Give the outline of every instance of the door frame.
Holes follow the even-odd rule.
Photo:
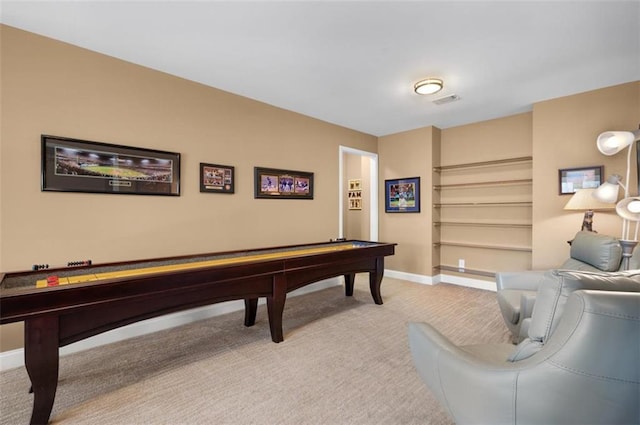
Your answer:
[[[371,241],[378,241],[378,155],[379,154],[339,145],[339,177],[338,181],[339,186],[338,191],[339,203],[338,201],[339,215],[338,234],[340,239],[344,237],[344,194],[346,186],[344,180],[344,155],[347,154],[357,155],[369,158],[371,162],[369,167],[370,171],[369,179],[370,187],[370,196],[368,201],[371,206],[369,228]]]

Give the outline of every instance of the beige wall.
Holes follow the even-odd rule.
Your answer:
[[[2,270],[24,269],[37,262],[60,264],[72,259],[90,258],[97,262],[321,240],[336,236],[338,221],[337,210],[338,162],[339,144],[375,152],[376,138],[91,52],[3,26],[2,33],[2,179]],[[40,137],[42,133],[179,152],[182,156],[181,197],[135,196],[40,192]],[[311,201],[297,200],[257,200],[253,198],[253,166],[296,169],[315,172],[315,199]],[[200,161],[235,165],[237,182],[234,196],[199,193],[199,166]],[[65,243],[61,243],[60,230],[65,230]],[[300,217],[313,217],[313,225]]]
[[[433,276],[432,267],[459,259],[460,251],[453,253],[444,249],[433,249],[433,243],[442,239],[442,228],[426,229],[435,220],[440,220],[442,212],[431,208],[432,203],[442,201],[440,192],[430,190],[431,185],[444,183],[442,175],[432,172],[432,166],[457,164],[532,155],[533,161],[529,169],[506,169],[509,178],[533,178],[533,185],[506,192],[504,196],[519,200],[531,199],[533,205],[530,211],[523,210],[511,218],[517,221],[531,220],[532,230],[515,230],[512,240],[517,245],[531,245],[531,258],[523,260],[523,255],[501,251],[488,251],[481,254],[472,253],[466,268],[490,269],[485,263],[494,262],[498,270],[546,269],[556,267],[568,257],[568,242],[581,227],[582,213],[562,210],[570,196],[558,194],[558,169],[604,164],[606,175],[617,173],[625,175],[627,156],[623,153],[608,158],[598,152],[595,142],[599,133],[608,130],[634,130],[640,122],[640,81],[536,103],[532,112],[441,130],[432,127],[400,133],[379,138],[378,151],[380,158],[380,239],[400,243],[394,257],[388,260],[388,267],[399,271]],[[418,214],[384,214],[384,179],[422,176],[422,212]],[[621,220],[612,212],[596,212],[594,227],[598,232],[620,237]],[[465,228],[462,233],[453,234],[452,238],[474,242],[476,237],[486,240],[507,234]],[[631,193],[637,195],[635,151],[634,146],[631,174]],[[494,211],[497,218],[505,209]],[[472,196],[459,190],[458,195]],[[481,180],[480,174],[469,178]],[[442,140],[436,143],[435,135]],[[462,176],[461,181],[470,177]]]
[[[538,103],[533,106],[533,154],[534,158],[533,175],[534,182],[533,191],[533,268],[552,268],[568,256],[568,241],[580,229],[582,214],[578,212],[566,212],[562,209],[570,197],[558,195],[558,169],[604,165],[606,176],[613,174],[626,175],[626,151],[610,157],[600,154],[596,146],[597,135],[608,130],[636,130],[640,122],[640,81]],[[595,212],[594,229],[600,233],[621,237],[621,222],[614,212]],[[631,173],[631,194],[637,194],[636,151],[634,146],[633,151]]]
[[[440,252],[432,248],[439,235],[434,226],[433,200],[440,196],[431,189],[440,177],[433,175],[433,166],[533,153],[533,203],[532,224],[533,268],[553,267],[567,256],[569,240],[580,227],[581,214],[561,210],[569,198],[558,195],[558,169],[605,164],[605,174],[624,173],[625,156],[603,157],[594,146],[597,135],[604,130],[632,130],[640,124],[640,81],[539,103],[529,113],[443,130],[429,127],[386,136],[379,139],[168,75],[11,28],[1,26],[0,69],[0,270],[23,270],[35,263],[63,264],[70,260],[90,258],[98,262],[325,240],[336,236],[338,229],[338,171],[339,144],[379,154],[379,240],[399,243],[395,256],[386,260],[387,269],[425,276],[434,276],[433,266],[440,264]],[[40,137],[43,133],[182,153],[182,192],[181,197],[129,196],[40,192]],[[315,172],[315,200],[253,200],[253,166],[297,169]],[[389,214],[384,212],[384,179],[421,176],[421,212],[414,214]],[[199,161],[236,166],[236,193],[232,195],[200,194],[198,185]],[[595,227],[600,233],[620,235],[620,220],[613,213],[596,213]],[[0,351],[20,346],[21,325],[0,327]],[[312,217],[312,224],[298,217]],[[635,188],[635,162],[632,174]]]
[[[382,137],[378,141],[379,167],[379,206],[380,240],[398,243],[395,255],[386,260],[385,266],[390,269],[418,275],[431,276],[433,264],[432,223],[433,218],[431,180],[434,146],[439,143],[440,130],[433,126]],[[417,213],[385,213],[385,180],[406,178],[421,177],[421,211]]]
[[[340,127],[22,31],[1,26],[1,78],[0,182],[0,271],[26,270],[36,263],[60,265],[72,260],[85,259],[101,262],[329,240],[338,233],[338,162],[340,145],[371,152],[378,148],[375,137]],[[40,192],[40,137],[41,133],[139,147],[181,152],[181,197],[172,197]],[[266,200],[253,198],[253,166],[301,170],[315,172],[315,200]],[[226,164],[236,166],[236,193],[232,195],[199,193],[199,162]],[[18,346],[13,335],[21,333],[18,325],[0,331],[2,351]]]
[[[507,158],[531,156],[532,150],[531,144],[532,138],[532,113],[525,113],[451,128],[442,130],[442,139],[441,166],[456,164],[489,161],[499,158]]]

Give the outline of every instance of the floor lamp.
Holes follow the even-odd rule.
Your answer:
[[[616,175],[612,176],[595,191],[593,196],[603,202],[617,202],[619,187],[624,189],[624,198],[616,204],[616,213],[623,219],[622,236],[619,242],[623,251],[623,270],[629,270],[629,261],[638,242],[638,222],[640,222],[640,197],[629,195],[629,185],[632,147],[634,142],[640,139],[640,129],[635,131],[608,131],[599,135],[597,139],[597,148],[603,155],[612,156],[625,149],[628,149],[627,160],[626,178],[623,183],[621,177]],[[631,238],[631,222],[635,222],[635,231]]]

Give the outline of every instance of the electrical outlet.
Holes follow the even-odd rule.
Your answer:
[[[465,260],[463,259],[459,259],[458,262],[458,268],[463,269],[465,268]]]

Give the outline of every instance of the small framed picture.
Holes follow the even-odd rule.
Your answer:
[[[235,177],[234,172],[235,168],[233,166],[213,164],[204,163],[200,163],[200,192],[207,193],[217,193],[234,194]]]
[[[575,193],[579,189],[585,189],[590,188],[594,189],[598,187],[603,183],[604,173],[603,166],[589,166],[591,167],[586,167],[566,169],[559,169],[559,195],[566,195]]]
[[[362,208],[362,201],[360,198],[356,198],[354,199],[349,199],[349,210],[361,210]]]
[[[313,199],[314,177],[314,173],[310,172],[254,167],[254,183],[255,187],[254,198],[295,199]]]
[[[420,212],[420,177],[413,177],[411,178],[385,180],[385,212],[390,213],[396,212],[409,213],[413,213]]]

